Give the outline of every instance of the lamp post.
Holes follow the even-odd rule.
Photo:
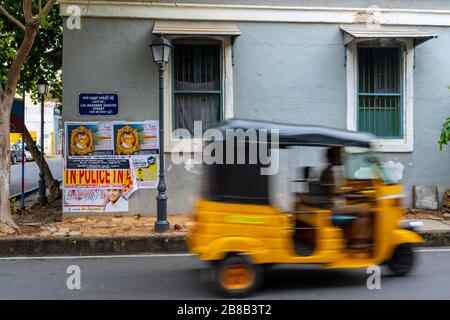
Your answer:
[[[37,84],[38,93],[41,97],[41,119],[40,138],[41,142],[40,143],[41,147],[40,164],[39,183],[38,188],[38,195],[37,200],[40,205],[44,205],[48,203],[48,200],[46,196],[46,189],[44,173],[43,169],[44,163],[44,99],[49,90],[49,85],[44,79],[40,79]]]
[[[159,177],[157,201],[157,220],[155,223],[155,232],[164,232],[170,230],[170,225],[167,219],[167,202],[166,187],[164,170],[164,73],[165,67],[168,62],[172,46],[170,41],[165,38],[161,33],[157,39],[156,37],[150,46],[152,50],[153,58],[158,67],[159,73],[159,127],[160,131],[159,140],[160,157],[159,170]]]

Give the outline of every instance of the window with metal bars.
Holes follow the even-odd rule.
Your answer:
[[[174,43],[173,76],[173,117],[174,129],[178,129],[182,128],[194,133],[194,121],[201,121],[203,131],[220,123],[221,119],[222,99],[222,75],[221,52],[221,43],[217,41],[204,41],[180,40]]]
[[[402,51],[400,46],[385,47],[358,46],[358,130],[371,133],[383,138],[401,138],[403,135],[403,86],[401,60],[402,62]]]

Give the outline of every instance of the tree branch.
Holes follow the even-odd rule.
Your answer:
[[[6,85],[5,90],[6,95],[14,95],[16,91],[16,87],[19,79],[21,70],[25,60],[33,45],[34,40],[37,32],[38,23],[34,23],[30,24],[27,21],[27,26],[25,32],[25,36],[19,49],[14,59],[13,60],[8,73],[8,80]]]
[[[24,62],[28,55],[33,45],[37,32],[40,22],[39,17],[33,19],[32,10],[32,0],[23,0],[23,8],[26,22],[25,25],[25,36],[17,53],[10,67],[8,75],[8,80],[5,89],[6,95],[15,95],[16,88]],[[53,7],[57,0],[49,0],[46,4],[43,9],[41,18],[47,16],[50,11]]]
[[[42,171],[43,169],[47,188],[49,191],[51,200],[55,200],[61,197],[60,182],[56,179],[55,179],[49,167],[47,162],[44,157],[43,162],[43,166]],[[34,160],[37,165],[41,170],[41,157],[43,156],[40,150],[37,148],[36,143],[32,138],[29,132],[27,127],[25,125],[24,129],[24,133],[23,138],[26,145],[26,149],[31,153]]]
[[[0,11],[12,22],[18,26],[21,30],[25,31],[25,26],[17,19],[13,16],[5,9],[3,5],[0,5]]]
[[[29,23],[31,23],[33,19],[32,8],[32,1],[30,0],[23,0],[23,10],[26,24]]]
[[[46,4],[42,10],[42,14],[43,16],[47,16],[55,4],[57,0],[49,0]]]

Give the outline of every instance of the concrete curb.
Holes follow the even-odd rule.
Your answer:
[[[91,238],[76,237],[60,238],[50,238],[30,239],[26,238],[20,239],[8,239],[0,240],[0,256],[6,257],[9,256],[36,256],[59,255],[87,255],[110,254],[154,253],[183,252],[187,251],[186,241],[184,236],[177,236],[163,237],[159,236],[157,237],[113,237]]]
[[[419,232],[420,235],[424,238],[426,242],[422,246],[429,247],[441,247],[450,246],[450,232],[445,230],[437,230],[433,231],[427,231]]]
[[[19,256],[76,255],[120,254],[155,253],[164,253],[187,252],[187,245],[184,235],[166,237],[162,236],[146,237],[105,237],[89,238],[77,237],[55,238],[39,238],[31,239],[27,238],[17,239],[0,239],[0,256],[4,257]],[[425,238],[426,242],[423,246],[428,247],[439,247],[450,246],[450,232],[444,231],[427,231],[419,233]]]
[[[25,197],[37,191],[38,189],[38,187],[37,187],[35,188],[34,188],[27,190],[24,191],[24,195]],[[14,198],[18,199],[16,198],[21,198],[22,193],[18,193],[13,195],[12,196],[11,194],[10,199]]]

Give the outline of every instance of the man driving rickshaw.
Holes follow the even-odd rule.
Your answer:
[[[339,214],[348,214],[350,220],[354,220],[352,223],[352,228],[349,248],[356,249],[362,249],[370,247],[372,238],[371,237],[371,226],[370,209],[368,206],[356,205],[346,205],[345,193],[352,191],[352,188],[348,188],[346,182],[345,168],[343,168],[343,161],[342,157],[343,149],[340,147],[332,147],[327,150],[327,159],[329,164],[322,173],[320,179],[321,184],[328,186],[329,193],[332,198],[330,202],[332,205],[331,209],[336,220],[339,219]]]

